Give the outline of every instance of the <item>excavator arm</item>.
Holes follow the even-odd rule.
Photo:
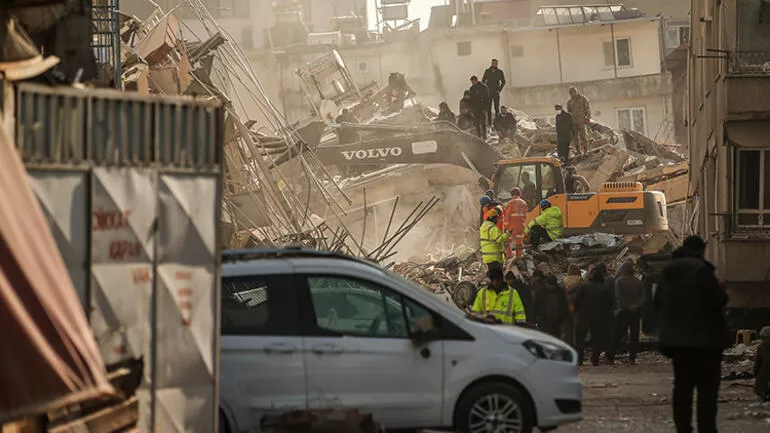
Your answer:
[[[414,127],[405,127],[397,125],[359,125],[343,124],[340,128],[352,128],[362,132],[366,131],[375,132],[374,136],[350,144],[320,145],[315,151],[318,158],[324,165],[349,166],[357,166],[391,164],[450,164],[472,169],[481,177],[490,178],[495,171],[497,162],[504,157],[497,149],[475,136],[465,132],[448,122],[435,122]]]

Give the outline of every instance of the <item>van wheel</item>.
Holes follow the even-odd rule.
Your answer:
[[[458,404],[455,414],[455,429],[460,433],[479,433],[494,432],[517,433],[531,433],[533,429],[533,410],[527,398],[517,389],[507,384],[493,383],[483,383],[474,387],[463,395]]]

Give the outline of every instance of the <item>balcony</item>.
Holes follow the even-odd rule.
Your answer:
[[[727,54],[728,64],[728,76],[770,76],[770,51],[766,50],[760,51],[732,51]]]

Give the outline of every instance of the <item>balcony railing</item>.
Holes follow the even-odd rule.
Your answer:
[[[762,51],[732,51],[727,53],[728,65],[728,74],[735,76],[770,76],[770,50]]]

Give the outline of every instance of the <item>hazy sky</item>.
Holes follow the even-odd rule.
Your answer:
[[[429,22],[431,6],[449,4],[449,0],[411,0],[409,8],[409,13],[410,19],[420,18],[420,23],[421,29],[426,28]],[[370,11],[369,16],[369,27],[374,28],[376,24],[375,4],[375,0],[368,0],[368,5],[367,10]],[[377,0],[377,1],[379,5],[379,0]]]

